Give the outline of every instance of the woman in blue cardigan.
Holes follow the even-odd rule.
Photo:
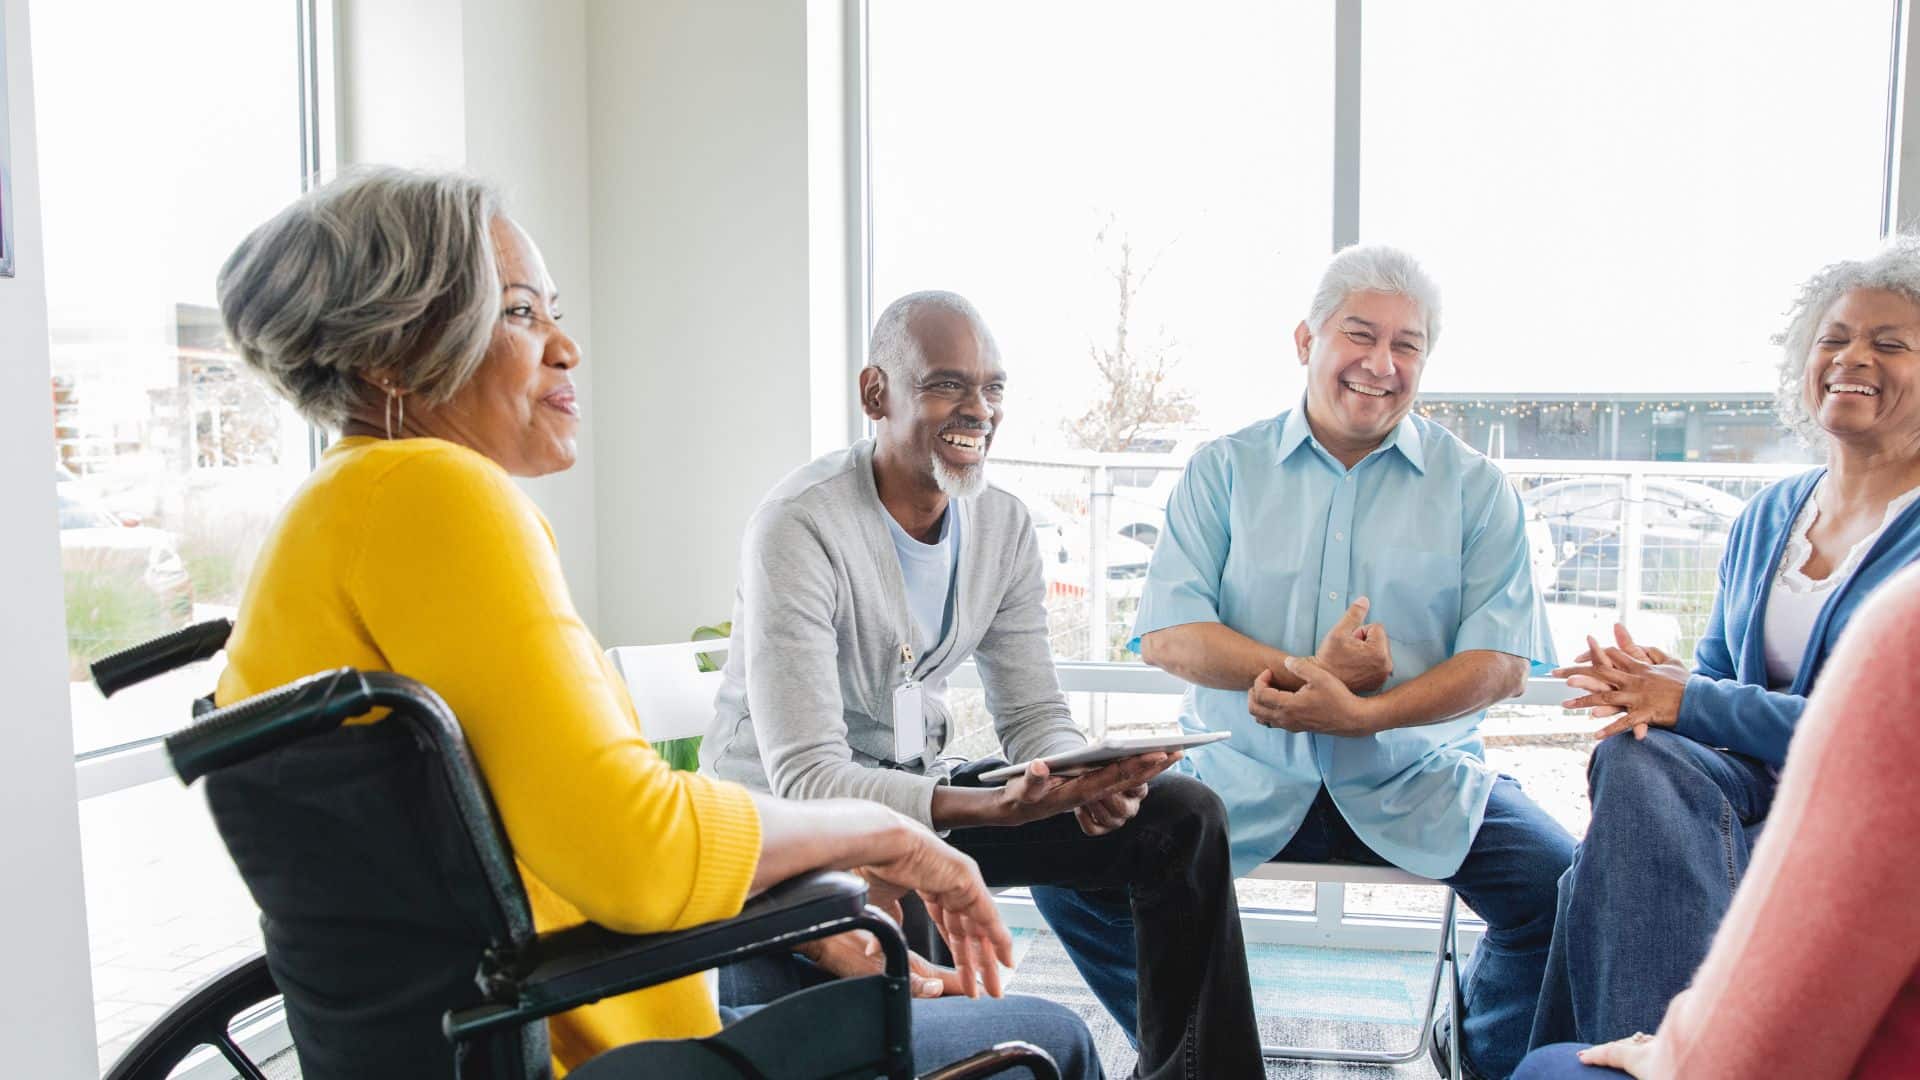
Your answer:
[[[1868,259],[1830,265],[1805,284],[1783,335],[1779,408],[1784,420],[1826,451],[1827,465],[1774,484],[1755,497],[1734,523],[1719,570],[1719,591],[1691,670],[1659,650],[1637,646],[1621,627],[1614,647],[1594,645],[1560,674],[1585,695],[1565,703],[1608,719],[1589,767],[1593,822],[1559,888],[1557,919],[1531,1043],[1606,1042],[1657,1028],[1669,1001],[1685,988],[1712,941],[1764,823],[1796,723],[1836,641],[1865,596],[1920,555],[1920,238],[1904,237]]]

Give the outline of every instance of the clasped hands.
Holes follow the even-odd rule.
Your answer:
[[[1370,601],[1360,596],[1352,604],[1322,640],[1313,657],[1288,657],[1284,665],[1303,684],[1292,692],[1275,687],[1271,668],[1260,672],[1248,693],[1248,712],[1260,725],[1294,732],[1360,736],[1375,734],[1380,728],[1369,699],[1361,696],[1381,688],[1394,669],[1386,626],[1364,623]]]
[[[1558,669],[1551,674],[1565,679],[1570,687],[1587,693],[1561,703],[1565,709],[1589,709],[1593,717],[1611,721],[1594,733],[1596,741],[1631,729],[1636,739],[1644,739],[1650,726],[1674,727],[1690,674],[1686,665],[1658,648],[1636,644],[1623,624],[1614,624],[1616,646],[1603,648],[1589,635],[1588,650],[1575,658],[1575,665]]]

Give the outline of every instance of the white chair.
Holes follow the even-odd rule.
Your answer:
[[[643,735],[653,743],[703,735],[714,716],[714,702],[721,680],[721,672],[699,672],[695,658],[698,654],[716,654],[715,661],[721,661],[729,645],[728,638],[641,646],[615,646],[605,652],[626,684],[642,726]]]
[[[625,682],[646,739],[652,744],[704,735],[714,714],[714,701],[720,682],[728,639],[707,640],[642,646],[617,646],[606,650],[606,655]],[[718,1001],[718,969],[702,972],[710,994]],[[700,672],[695,657],[701,654],[715,654],[716,671]]]
[[[1261,864],[1248,875],[1250,879],[1307,882],[1339,888],[1349,884],[1375,884],[1429,886],[1446,890],[1441,926],[1426,997],[1425,1011],[1412,1046],[1402,1051],[1374,1051],[1276,1045],[1262,1045],[1262,1055],[1271,1060],[1307,1060],[1395,1066],[1417,1060],[1424,1054],[1427,1037],[1437,1010],[1443,975],[1449,974],[1449,1039],[1450,1075],[1460,1077],[1460,979],[1457,924],[1457,895],[1442,882],[1412,874],[1394,867],[1343,863],[1272,862]]]

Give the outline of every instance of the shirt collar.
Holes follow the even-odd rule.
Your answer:
[[[1395,449],[1415,471],[1424,475],[1424,456],[1420,432],[1410,411],[1375,451]],[[1288,413],[1280,433],[1277,449],[1277,460],[1284,462],[1313,437],[1306,416],[1306,401],[1304,395],[1298,405]]]

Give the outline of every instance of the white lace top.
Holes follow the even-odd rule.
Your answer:
[[[1845,558],[1823,579],[1810,579],[1803,570],[1813,551],[1809,533],[1818,516],[1818,487],[1795,520],[1768,598],[1763,625],[1763,647],[1770,686],[1777,689],[1790,685],[1795,681],[1818,615],[1836,587],[1848,579],[1885,529],[1906,507],[1920,497],[1920,487],[1892,499],[1879,526],[1850,549]]]

